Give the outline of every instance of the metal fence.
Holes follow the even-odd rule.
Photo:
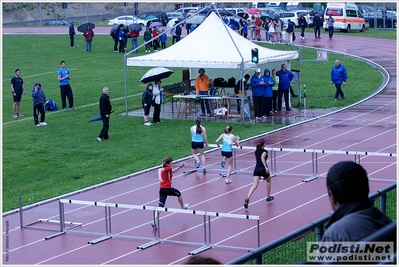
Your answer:
[[[273,241],[225,264],[243,264],[252,262],[254,264],[276,264],[275,260],[285,260],[290,262],[280,263],[278,264],[294,264],[303,261],[306,257],[306,243],[311,242],[320,241],[324,232],[324,224],[328,222],[332,215],[331,213],[292,232]],[[384,214],[387,214],[387,210],[392,212],[396,203],[396,189],[397,185],[396,182],[368,196],[370,200],[374,201],[375,206],[379,208]],[[392,194],[391,200],[387,203],[387,194]],[[396,210],[391,217],[394,220],[396,220]]]

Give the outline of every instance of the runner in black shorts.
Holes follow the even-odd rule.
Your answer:
[[[204,148],[205,145],[208,146],[208,142],[206,133],[206,129],[201,124],[201,118],[197,116],[195,123],[197,124],[190,128],[191,142],[192,154],[196,162],[196,164],[195,168],[198,169],[202,164],[203,168],[203,171],[205,174],[206,170]],[[200,159],[197,155],[197,150],[200,150],[200,154],[201,160]]]
[[[254,179],[253,184],[249,191],[248,195],[244,202],[244,206],[246,209],[248,208],[249,200],[254,191],[257,189],[259,182],[262,178],[266,180],[267,184],[266,185],[266,190],[267,196],[266,201],[268,202],[273,201],[274,197],[270,195],[271,187],[271,180],[269,170],[266,161],[268,157],[268,152],[264,149],[265,143],[265,139],[261,138],[258,143],[256,147],[255,155],[256,159],[256,165],[253,173],[253,177]]]

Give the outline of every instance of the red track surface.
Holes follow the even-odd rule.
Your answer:
[[[66,264],[182,264],[189,257],[188,253],[202,246],[194,243],[204,243],[203,216],[176,213],[161,212],[161,243],[141,251],[136,248],[154,238],[154,233],[150,225],[153,212],[112,208],[112,235],[142,237],[138,238],[115,237],[94,245],[87,242],[102,236],[83,232],[105,233],[104,208],[99,207],[65,204],[66,221],[83,223],[82,228],[48,240],[44,238],[56,232],[32,229],[20,229],[19,214],[15,213],[3,217],[3,259],[2,264],[44,264],[49,265]],[[331,164],[341,160],[355,160],[353,155],[318,154],[318,178],[308,183],[301,181],[312,174],[311,153],[277,152],[277,176],[272,179],[272,190],[275,200],[269,203],[265,203],[265,182],[261,182],[251,199],[248,210],[243,209],[243,202],[252,184],[252,172],[254,165],[253,150],[237,150],[237,174],[232,176],[233,183],[227,186],[218,174],[222,172],[219,164],[221,157],[218,150],[206,154],[208,173],[194,173],[185,175],[180,171],[174,176],[174,185],[182,192],[184,200],[191,205],[188,209],[260,216],[260,243],[264,244],[292,231],[332,211],[326,196],[325,175]],[[396,76],[396,42],[392,41],[340,35],[329,41],[324,33],[321,40],[299,40],[297,44],[319,47],[367,58],[386,68],[391,76],[386,89],[376,96],[350,109],[264,136],[269,148],[298,148],[351,151],[396,153],[396,125],[397,121]],[[158,183],[155,169],[130,178],[72,196],[67,199],[151,206],[156,206],[158,199]],[[244,254],[245,250],[222,247],[227,246],[255,248],[257,243],[256,221],[212,217],[212,244],[217,246],[200,254],[213,257],[224,263]],[[370,191],[373,192],[396,181],[396,157],[361,156],[361,162],[368,172],[370,179]],[[54,201],[24,211],[24,224],[41,219],[59,220],[58,202]],[[166,207],[179,208],[175,198],[169,197]],[[249,140],[243,146],[254,146],[254,140]],[[51,227],[42,223],[34,226]],[[189,243],[183,244],[172,241],[183,241]],[[192,166],[192,159],[185,165]],[[8,252],[4,247],[7,240]],[[60,228],[55,224],[54,229]]]

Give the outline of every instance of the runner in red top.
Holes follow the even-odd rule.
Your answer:
[[[188,208],[188,203],[184,204],[183,199],[179,190],[173,188],[172,181],[173,173],[185,166],[184,162],[178,167],[172,169],[172,158],[168,155],[164,160],[163,167],[158,170],[158,174],[160,182],[159,199],[159,207],[164,207],[168,195],[169,196],[176,196],[181,207],[181,208],[186,209]],[[158,221],[159,212],[155,212],[155,221]],[[157,224],[153,222],[151,224],[153,228],[157,229]]]

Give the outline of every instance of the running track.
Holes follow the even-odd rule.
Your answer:
[[[105,233],[104,208],[90,206],[67,204],[65,208],[66,221],[84,223],[75,231],[45,241],[44,239],[55,232],[33,229],[19,229],[19,213],[3,215],[3,264],[44,264],[48,265],[71,264],[115,265],[124,264],[182,264],[190,257],[188,253],[196,249],[204,240],[202,216],[165,212],[161,213],[161,243],[144,250],[136,249],[155,236],[150,224],[152,212],[116,208],[112,210],[112,235],[141,237],[137,238],[116,237],[91,246],[88,242],[101,236],[81,232]],[[256,215],[260,217],[260,243],[265,244],[324,215],[332,212],[326,195],[325,174],[332,164],[341,160],[354,160],[354,155],[318,154],[318,178],[308,183],[301,182],[312,173],[310,153],[286,152],[277,152],[277,176],[272,179],[272,190],[275,200],[270,203],[265,203],[265,183],[261,182],[251,199],[248,210],[243,209],[243,202],[252,184],[252,172],[254,163],[253,150],[237,149],[237,174],[232,176],[233,183],[227,186],[220,177],[220,151],[207,152],[207,173],[194,173],[185,175],[180,171],[174,175],[174,184],[182,193],[185,201],[191,205],[189,209],[246,215]],[[389,83],[381,93],[352,108],[287,128],[265,136],[268,148],[296,148],[389,153],[396,153],[397,100],[396,95],[396,41],[338,36],[329,41],[324,33],[318,42],[311,39],[299,40],[298,44],[332,50],[369,59],[384,67],[390,74]],[[158,186],[156,170],[147,170],[133,177],[72,196],[67,199],[136,205],[157,206]],[[257,244],[256,221],[212,217],[212,243],[215,247],[200,254],[213,257],[223,262],[227,262],[245,253],[245,250],[225,247],[255,248]],[[396,181],[396,157],[365,156],[360,159],[370,176],[370,191],[373,192]],[[24,211],[24,224],[41,219],[59,220],[58,202],[54,201]],[[179,208],[176,199],[171,197],[167,202],[168,208]],[[243,142],[243,146],[253,146],[257,138]],[[182,170],[188,170],[194,164],[191,158]],[[52,227],[41,223],[37,226]],[[184,245],[175,241],[187,242]]]

